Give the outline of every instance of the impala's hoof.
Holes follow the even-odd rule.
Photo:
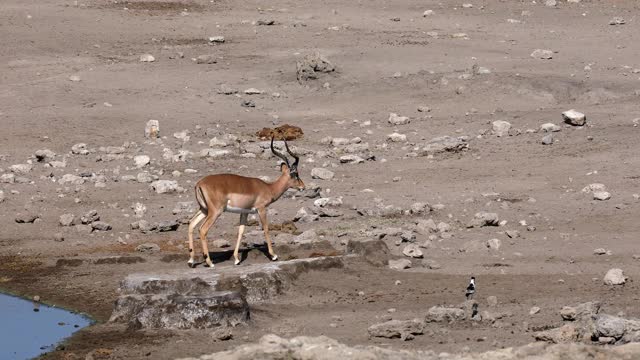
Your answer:
[[[278,260],[278,256],[277,255],[273,255],[271,258],[272,261],[277,261]]]
[[[234,264],[235,265],[239,265],[241,261],[239,259],[235,259]]]
[[[189,268],[195,268],[196,266],[195,262],[193,260],[189,260],[191,261],[188,261],[188,264]]]

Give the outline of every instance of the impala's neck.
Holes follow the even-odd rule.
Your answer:
[[[288,185],[289,178],[289,174],[283,173],[276,181],[270,184],[269,185],[270,188],[272,193],[272,202],[274,202],[279,199],[284,192],[288,190],[289,186]]]

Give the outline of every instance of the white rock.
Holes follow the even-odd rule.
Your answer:
[[[23,175],[27,174],[32,171],[34,165],[30,164],[17,164],[9,166],[9,170],[15,174],[19,175]]]
[[[80,76],[76,75],[71,75],[69,78],[69,80],[73,82],[77,82],[81,81],[81,80]]]
[[[621,285],[625,283],[627,279],[624,275],[623,270],[617,268],[613,268],[608,271],[605,276],[603,280],[606,285]]]
[[[501,246],[501,242],[499,239],[495,238],[487,241],[486,244],[487,247],[492,250],[499,250]]]
[[[402,134],[395,132],[394,133],[387,135],[387,139],[392,142],[406,142],[407,140],[407,136],[404,134]]]
[[[546,123],[542,125],[541,125],[540,129],[544,132],[557,132],[561,131],[561,127],[552,123]]]
[[[555,0],[545,0],[545,6],[549,7],[553,7],[557,6],[557,1]]]
[[[390,124],[397,125],[404,125],[410,123],[410,121],[409,117],[404,116],[400,116],[395,113],[390,113],[388,121]]]
[[[149,164],[151,159],[150,158],[149,156],[145,155],[138,155],[134,157],[134,161],[135,165],[137,168],[141,168]]]
[[[534,315],[539,313],[541,309],[540,308],[540,307],[535,306],[531,308],[529,312],[530,315]]]
[[[244,91],[244,93],[248,95],[261,94],[264,92],[260,90],[255,88],[249,88]]]
[[[403,270],[409,268],[411,268],[412,264],[410,260],[406,259],[399,259],[397,260],[389,260],[388,263],[389,268],[395,270]]]
[[[179,187],[177,181],[173,180],[158,180],[156,181],[155,181],[150,184],[150,188],[159,194],[170,193],[175,192],[179,190]]]
[[[58,181],[59,184],[64,185],[70,184],[71,185],[80,185],[84,184],[85,180],[81,177],[73,174],[64,174]]]
[[[87,144],[83,143],[79,143],[74,145],[73,145],[71,149],[71,152],[76,155],[88,155],[89,153],[88,149],[87,148]]]
[[[147,207],[143,204],[138,202],[139,203],[135,203],[132,207],[134,211],[135,216],[141,218],[139,217],[143,217],[147,211]]]
[[[423,254],[418,245],[413,243],[405,246],[403,250],[403,254],[408,257],[417,258],[422,258]]]
[[[313,179],[329,180],[333,179],[334,175],[335,175],[334,172],[324,168],[313,168],[311,172],[311,175]]]
[[[553,51],[549,50],[541,49],[537,49],[533,51],[530,56],[537,59],[552,59],[553,57]]]
[[[497,120],[499,121],[495,121],[492,123],[493,127],[493,131],[498,137],[502,137],[503,136],[508,135],[511,125],[509,122],[501,120]]]
[[[342,146],[346,145],[350,143],[350,140],[347,138],[332,138],[330,142],[333,146]]]
[[[228,143],[223,140],[221,140],[216,137],[213,137],[209,142],[209,146],[210,148],[223,147],[227,147],[228,145]]]
[[[219,158],[224,158],[230,156],[232,153],[232,151],[223,149],[203,149],[200,153],[201,157],[207,157],[216,159]]]
[[[139,59],[140,62],[153,62],[155,61],[155,57],[150,54],[144,54],[140,56]]]
[[[582,192],[587,193],[602,191],[604,191],[603,192],[607,190],[605,185],[600,183],[592,183],[582,189]]]
[[[359,156],[355,155],[344,155],[346,156],[341,156],[339,159],[340,163],[357,164],[366,162],[365,161],[365,160]]]
[[[434,15],[434,11],[432,10],[426,10],[425,12],[424,10],[423,17],[425,17],[429,16]]]
[[[611,194],[609,192],[605,191],[595,191],[593,194],[593,196],[594,200],[598,200],[603,201],[608,200],[611,198]]]
[[[0,203],[4,202],[6,198],[5,195],[4,191],[0,190]]]
[[[586,115],[575,110],[571,109],[562,113],[563,118],[566,123],[576,126],[584,126],[586,122]]]
[[[225,41],[225,40],[224,36],[211,36],[213,37],[209,37],[208,39],[210,43],[224,43]]]

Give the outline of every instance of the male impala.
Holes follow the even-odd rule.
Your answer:
[[[271,144],[271,152],[285,161],[281,165],[281,176],[274,182],[269,184],[260,179],[230,174],[209,175],[201,179],[195,186],[196,199],[200,208],[189,222],[189,246],[190,258],[187,264],[192,268],[196,266],[194,259],[193,236],[193,230],[200,221],[205,220],[199,230],[205,266],[212,267],[214,266],[209,256],[208,246],[206,238],[208,232],[220,215],[224,212],[240,213],[240,225],[234,255],[236,265],[240,263],[238,255],[240,243],[249,214],[258,213],[263,229],[269,253],[273,261],[277,260],[277,256],[273,250],[269,232],[266,208],[278,199],[288,188],[296,188],[302,191],[305,186],[298,173],[299,157],[291,152],[286,141],[284,142],[287,152],[296,160],[290,165],[288,158],[274,149],[272,137]]]

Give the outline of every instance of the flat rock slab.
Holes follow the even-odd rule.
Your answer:
[[[185,329],[190,328],[208,328],[222,326],[234,326],[249,320],[249,309],[248,304],[261,303],[283,292],[301,274],[308,271],[343,267],[343,257],[320,257],[313,258],[223,268],[174,269],[148,273],[136,273],[128,275],[121,283],[119,290],[120,294],[111,317],[110,322],[128,323],[132,327]]]

